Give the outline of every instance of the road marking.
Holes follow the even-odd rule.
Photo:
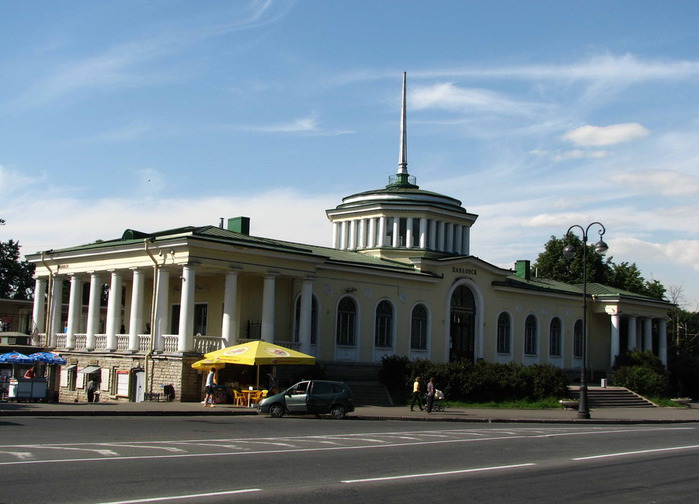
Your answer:
[[[531,463],[525,463],[521,464],[488,467],[438,472],[413,474],[387,477],[380,477],[341,481],[341,483],[351,484],[354,483],[361,483],[396,480],[403,479],[450,475],[497,470],[512,469],[534,466],[537,464]]]
[[[577,461],[592,460],[597,459],[618,457],[653,453],[657,453],[671,451],[683,450],[698,449],[699,445],[689,445],[687,446],[682,446],[653,449],[633,451],[629,452],[622,452],[607,454],[574,458],[571,460]]]
[[[0,451],[0,453],[7,454],[14,456],[21,460],[26,460],[31,458],[34,456],[32,452],[22,452],[4,451]]]
[[[119,501],[111,501],[98,504],[134,504],[165,501],[174,500],[180,500],[216,496],[255,492],[261,491],[263,489],[255,488],[246,489],[227,491],[195,494],[176,496],[159,497],[133,500]]]
[[[171,452],[176,453],[185,453],[187,451],[179,448],[163,446],[158,446],[139,444],[126,444],[117,442],[115,443],[99,443],[99,445],[104,446],[121,447],[132,448],[145,449],[162,450]]]
[[[219,441],[213,445],[221,448],[223,443],[235,442],[249,444],[281,439],[298,441],[317,440],[358,441],[371,444],[356,445],[352,446],[298,447],[282,449],[283,453],[317,452],[339,450],[354,450],[449,444],[494,441],[504,441],[516,439],[533,439],[542,438],[605,435],[621,433],[638,433],[652,431],[660,432],[670,430],[680,430],[693,429],[686,427],[676,427],[668,429],[649,428],[597,429],[582,431],[561,429],[551,434],[540,434],[532,435],[532,432],[541,432],[541,429],[533,430],[522,429],[518,435],[516,430],[510,430],[514,435],[502,436],[503,430],[488,431],[490,437],[480,437],[424,440],[420,443],[410,442],[392,442],[364,437],[360,437],[356,434],[329,436],[318,436],[281,438],[277,437],[258,440],[249,438],[236,440],[228,439]],[[262,455],[276,452],[272,449],[266,450],[238,449],[251,451],[171,454],[165,455],[120,456],[108,450],[90,450],[86,448],[75,448],[76,444],[40,445],[7,445],[0,448],[32,448],[36,450],[43,449],[82,450],[100,453],[103,457],[82,458],[23,460],[16,460],[12,462],[0,462],[0,466],[15,464],[38,464],[83,462],[141,460],[165,458],[194,457],[230,457],[250,455]],[[168,443],[174,445],[197,444],[203,446],[206,441],[214,443],[214,440],[185,441],[173,441],[149,442],[160,445]],[[95,443],[85,443],[81,446],[100,446]],[[444,432],[460,433],[456,429]]]

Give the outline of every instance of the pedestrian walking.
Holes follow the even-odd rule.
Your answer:
[[[426,409],[427,413],[431,413],[434,400],[435,396],[436,389],[434,383],[434,377],[431,377],[427,385],[427,400]]]
[[[419,383],[420,378],[419,376],[415,378],[413,385],[413,397],[412,402],[410,407],[410,411],[414,411],[414,406],[416,401],[421,411],[423,410],[420,382]]]
[[[211,406],[209,407],[214,407],[214,399],[213,397],[214,387],[216,383],[215,370],[213,366],[209,372],[206,379],[204,407]]]

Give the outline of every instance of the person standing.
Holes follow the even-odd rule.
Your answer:
[[[97,385],[94,379],[90,378],[88,382],[86,390],[87,392],[87,401],[90,403],[94,402]]]
[[[427,400],[426,409],[427,413],[431,413],[436,389],[434,383],[434,377],[431,377],[427,385]]]
[[[419,376],[415,378],[413,385],[413,397],[412,402],[410,407],[410,411],[414,411],[414,406],[416,401],[421,411],[423,410],[422,400],[420,387]]]
[[[215,369],[216,368],[212,367],[209,372],[206,379],[205,392],[206,393],[204,403],[204,407],[209,406],[214,407],[214,401],[213,397],[214,387],[216,382],[215,375]]]

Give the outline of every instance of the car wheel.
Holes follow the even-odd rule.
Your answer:
[[[345,410],[344,406],[340,405],[336,405],[331,408],[330,413],[333,419],[343,419],[345,416],[346,411]]]
[[[285,414],[285,410],[284,406],[278,403],[274,403],[276,404],[271,405],[269,409],[270,416],[274,418],[280,418]]]

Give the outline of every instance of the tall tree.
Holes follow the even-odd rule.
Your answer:
[[[588,244],[587,259],[587,281],[606,285],[631,292],[663,300],[665,289],[663,285],[656,280],[646,281],[635,263],[623,262],[619,264],[615,264],[612,257],[604,258],[596,253],[592,244]],[[559,239],[554,236],[545,244],[545,250],[538,257],[534,265],[540,277],[575,284],[582,284],[583,268],[583,253],[582,240],[576,235],[571,233],[567,236]],[[567,260],[563,254],[563,249],[568,245],[572,245],[575,249],[575,255],[572,260]]]
[[[33,298],[34,281],[33,277],[35,269],[34,265],[25,260],[20,260],[20,244],[10,239],[6,242],[0,242],[0,298],[23,300],[29,300]]]
[[[583,270],[583,248],[582,241],[577,235],[571,234],[566,238],[557,238],[553,235],[545,245],[545,249],[537,258],[534,267],[539,277],[565,282],[571,284],[582,284]],[[608,265],[609,260],[595,253],[593,245],[588,244],[587,259],[587,282],[607,283],[610,269]],[[564,248],[569,245],[573,246],[575,250],[575,255],[572,260],[566,259],[563,253]]]

